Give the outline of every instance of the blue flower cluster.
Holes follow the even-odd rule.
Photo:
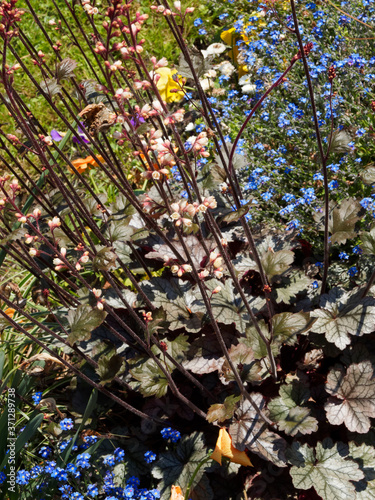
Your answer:
[[[171,427],[166,427],[161,430],[161,434],[164,440],[169,440],[174,443],[180,440],[181,436],[180,432],[172,429]]]

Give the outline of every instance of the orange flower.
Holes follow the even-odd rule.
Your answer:
[[[219,434],[215,449],[211,456],[212,459],[216,461],[221,465],[222,463],[222,457],[227,457],[230,461],[246,466],[253,466],[250,460],[244,451],[240,451],[235,448],[232,443],[232,439],[228,432],[224,428],[220,428]]]
[[[93,167],[99,166],[95,159],[91,156],[89,156],[85,158],[79,158],[73,161],[72,160],[72,164],[75,168],[80,174],[84,172],[84,171]],[[98,160],[103,163],[105,162],[103,157],[99,155],[97,155]]]
[[[181,488],[178,486],[174,486],[173,484],[171,491],[171,495],[170,500],[184,500],[184,496],[183,496]]]
[[[16,310],[12,308],[8,308],[4,310],[5,314],[11,318],[13,318],[15,311]]]

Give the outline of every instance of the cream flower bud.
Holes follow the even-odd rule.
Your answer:
[[[180,214],[177,212],[173,212],[175,213],[172,213],[170,217],[171,217],[172,220],[176,220],[180,219]]]
[[[174,274],[178,274],[177,273],[179,270],[179,266],[175,265],[174,264],[171,268],[171,272]]]

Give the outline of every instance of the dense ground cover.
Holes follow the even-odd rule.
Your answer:
[[[2,413],[0,419],[0,498],[51,499],[119,498],[154,499],[371,499],[375,493],[374,403],[375,259],[373,135],[374,131],[374,4],[367,0],[352,2],[212,1],[200,6],[197,2],[72,2],[62,0],[38,6],[28,2],[1,2],[2,71],[1,76],[0,188],[1,336],[0,366]]]

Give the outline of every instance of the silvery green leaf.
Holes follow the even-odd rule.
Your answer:
[[[329,372],[325,389],[331,396],[325,404],[325,408],[328,421],[333,425],[339,425],[344,423],[351,432],[366,433],[369,431],[371,423],[369,419],[375,417],[375,385],[374,370],[371,361],[364,361],[357,364],[352,364],[347,368],[346,374],[343,366],[338,364]]]
[[[233,446],[241,451],[246,448],[258,455],[266,461],[270,461],[278,467],[286,467],[285,450],[287,445],[285,440],[280,436],[275,433],[268,430],[267,425],[261,418],[248,400],[244,400],[236,413],[236,417],[229,430],[233,442]],[[268,413],[266,408],[264,395],[257,393],[252,393],[251,397],[258,407],[267,417]]]
[[[213,278],[205,283],[209,293],[219,286],[221,287],[220,291],[212,296],[211,301],[211,305],[214,318],[220,323],[229,325],[235,322],[236,328],[239,332],[244,332],[247,326],[250,322],[250,316],[241,297],[234,287],[232,279],[227,279],[225,284]],[[248,296],[248,302],[254,314],[258,313],[265,305],[265,300],[260,297],[254,297]],[[198,313],[206,314],[206,307],[202,298],[198,298],[193,304],[192,311]],[[205,317],[209,320],[208,316]]]
[[[354,483],[356,490],[355,500],[373,500],[375,497],[375,448],[366,444],[362,444],[359,446],[353,442],[349,442],[349,452],[352,459],[357,462],[364,475],[363,479]]]
[[[311,312],[311,318],[317,318],[310,328],[313,332],[325,334],[327,340],[333,343],[340,349],[344,349],[351,341],[349,335],[360,336],[364,334],[372,333],[374,328],[375,314],[375,302],[374,298],[370,297],[361,298],[360,292],[356,293],[347,293],[343,290],[335,287],[328,294],[324,294],[321,298],[321,309],[317,309]]]
[[[330,438],[326,438],[322,442],[318,442],[315,450],[308,445],[294,441],[287,452],[288,461],[292,464],[290,471],[294,487],[297,489],[307,490],[313,487],[317,493],[324,500],[353,500],[355,497],[355,487],[352,481],[358,481],[364,478],[364,474],[359,468],[358,464],[352,460],[347,458],[349,453],[348,446],[340,442],[334,443]]]
[[[375,166],[373,165],[369,165],[371,166],[367,166],[360,174],[360,175],[362,179],[365,184],[371,184],[375,183]]]

